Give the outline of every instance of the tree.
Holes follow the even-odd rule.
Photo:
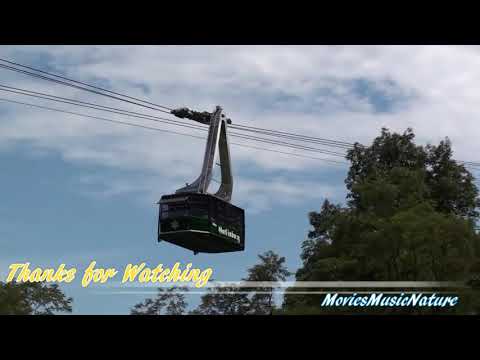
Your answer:
[[[201,298],[201,304],[191,314],[220,315],[263,315],[272,314],[275,307],[273,301],[273,289],[270,287],[265,287],[257,288],[257,291],[247,288],[240,289],[232,287],[224,287],[215,289]],[[284,281],[290,274],[284,264],[286,259],[278,255],[272,251],[268,251],[259,255],[260,262],[247,270],[247,277],[242,281],[267,282],[271,282]]]
[[[272,251],[268,251],[263,254],[258,255],[261,262],[248,269],[248,275],[246,281],[265,282],[272,282],[285,281],[287,277],[291,275],[285,266],[285,258],[278,255]],[[263,315],[272,314],[274,309],[272,288],[260,288],[260,292],[253,292],[250,301],[250,313]]]
[[[52,315],[56,313],[66,312],[68,313],[72,312],[72,298],[67,298],[56,283],[51,285],[43,283],[20,283],[12,282],[6,283],[0,282],[0,315]]]
[[[313,229],[302,246],[302,266],[296,273],[296,281],[359,281],[405,281],[409,280],[434,281],[471,280],[478,274],[480,263],[480,238],[473,226],[480,216],[476,210],[479,204],[478,193],[473,177],[465,167],[452,159],[451,145],[448,139],[435,146],[420,147],[414,144],[414,134],[410,128],[402,134],[391,133],[384,129],[368,148],[357,144],[348,152],[347,157],[351,164],[345,183],[348,191],[346,206],[336,205],[325,200],[320,211],[308,214]],[[284,309],[319,308],[319,297],[308,295],[287,295],[284,302]]]
[[[201,297],[201,304],[196,308],[188,313],[192,315],[236,315],[259,314],[272,314],[275,307],[273,303],[273,293],[271,288],[262,288],[256,291],[228,286],[214,288]],[[142,302],[135,305],[131,310],[131,315],[181,315],[185,313],[188,306],[184,295],[175,291],[175,287],[165,289],[159,287],[157,296],[155,298],[147,299]],[[286,259],[278,255],[272,251],[268,251],[263,254],[258,255],[260,262],[247,270],[248,277],[242,280],[249,281],[264,282],[262,281],[274,282],[287,279],[285,278],[290,275],[284,264]],[[183,291],[187,288],[181,288]]]
[[[464,166],[459,164],[452,159],[451,143],[448,138],[437,146],[427,145],[427,166],[431,169],[427,173],[426,181],[431,191],[431,197],[437,210],[448,214],[452,214],[476,220],[480,216],[476,210],[480,205],[480,201],[478,198],[478,190],[474,183],[474,177]]]
[[[171,287],[166,289],[162,288],[158,288],[158,293],[156,297],[152,299],[147,299],[142,302],[135,305],[131,311],[131,315],[182,315],[186,312],[187,304],[183,293],[176,292],[177,290],[186,291],[186,288]]]
[[[220,288],[214,288],[208,293],[202,296],[200,305],[189,314],[196,315],[245,315],[249,313],[250,303],[247,294],[240,292],[237,288],[229,287],[224,287]]]

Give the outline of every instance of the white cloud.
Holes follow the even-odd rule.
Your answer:
[[[266,180],[257,180],[240,178],[238,182],[238,190],[236,196],[239,200],[239,204],[248,209],[250,213],[257,213],[261,211],[269,210],[275,205],[297,205],[308,200],[321,200],[325,198],[330,198],[334,201],[340,201],[343,195],[343,186],[339,186],[325,185],[320,182],[296,180],[287,179],[289,178],[276,177]]]
[[[222,105],[234,123],[277,129],[327,138],[369,143],[383,125],[400,132],[412,126],[420,143],[435,142],[445,136],[451,137],[457,159],[476,161],[480,148],[477,140],[480,128],[476,115],[480,94],[477,89],[480,78],[480,52],[477,47],[454,46],[207,46],[16,46],[0,47],[0,57],[15,59],[23,63],[47,62],[49,69],[77,79],[109,86],[115,90],[168,106],[189,106],[201,110],[211,110],[216,103]],[[135,171],[145,180],[129,184],[130,178],[103,181],[112,186],[104,193],[110,195],[164,189],[170,191],[197,177],[203,154],[203,143],[194,139],[103,123],[61,114],[3,105],[0,101],[0,149],[7,143],[27,141],[40,151],[55,151],[67,161],[98,164],[122,171]],[[330,191],[322,182],[309,184],[307,180],[268,180],[281,171],[294,174],[324,173],[332,169],[322,162],[232,146],[235,174],[239,177],[235,190],[237,200],[263,210],[285,199],[304,199],[314,188],[325,194]],[[21,76],[0,69],[1,83],[158,115],[154,112],[54,84]],[[371,97],[359,95],[350,84],[357,80],[365,80],[388,101],[407,98],[391,111],[377,112]],[[69,106],[49,105],[56,107],[185,132],[193,131]],[[286,151],[294,151],[269,145],[256,145]],[[0,92],[0,96],[18,100],[21,96],[5,95]],[[251,174],[255,172],[262,174],[262,180]],[[28,102],[40,101],[21,97]]]

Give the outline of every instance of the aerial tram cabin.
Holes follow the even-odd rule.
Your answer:
[[[182,118],[188,118],[210,126],[201,174],[194,182],[178,190],[173,194],[162,196],[159,202],[158,241],[165,241],[190,250],[196,254],[201,252],[206,253],[217,253],[243,251],[245,242],[245,229],[244,210],[230,203],[233,187],[233,180],[227,134],[227,125],[231,122],[222,114],[222,110],[218,105],[213,113],[205,112],[201,113],[192,111],[185,108],[171,111],[175,115]],[[217,147],[218,148],[221,171],[221,185],[215,194],[206,193],[212,178],[212,174]]]
[[[159,233],[158,238],[196,252],[213,253],[237,251],[244,250],[244,210],[210,194],[200,194],[192,193],[179,195],[163,195],[160,202]]]

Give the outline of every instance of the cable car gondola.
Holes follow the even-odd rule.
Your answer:
[[[227,124],[231,123],[222,113],[221,107],[217,106],[213,113],[192,111],[185,108],[175,110],[171,113],[181,118],[186,118],[209,125],[209,130],[201,175],[192,184],[188,184],[173,194],[162,196],[159,202],[158,242],[163,240],[181,247],[191,250],[195,253],[218,253],[240,251],[244,251],[245,235],[244,210],[230,203],[233,187],[233,180],[227,134]],[[218,146],[221,171],[221,185],[215,194],[206,193],[212,177],[212,172],[215,160],[215,154]]]

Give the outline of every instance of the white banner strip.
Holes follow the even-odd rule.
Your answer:
[[[201,288],[222,288],[226,287],[235,288],[324,288],[352,288],[405,288],[461,288],[466,287],[465,283],[448,281],[441,282],[421,281],[294,281],[272,282],[236,281],[213,281],[206,284]],[[104,284],[92,284],[95,286],[119,288],[134,288],[155,287],[153,288],[165,287],[169,288],[176,287],[197,288],[194,283],[188,282],[183,283],[177,282],[149,283],[138,283],[140,282],[128,283],[113,282]]]
[[[265,295],[274,294],[284,295],[287,294],[305,295],[320,294],[330,294],[334,293],[343,294],[370,294],[374,293],[391,294],[398,294],[402,293],[406,294],[415,293],[415,294],[420,292],[411,290],[407,291],[265,291],[261,292],[255,291],[223,291],[214,294],[249,294],[253,292],[256,294],[267,294]],[[130,291],[95,291],[96,294],[105,295],[156,295],[158,291],[145,290],[141,291],[137,290],[132,290]],[[211,294],[207,291],[178,291],[176,290],[171,292],[176,294],[195,295],[200,295]],[[435,291],[436,294],[451,293],[447,291]],[[431,291],[427,292],[431,294]]]

